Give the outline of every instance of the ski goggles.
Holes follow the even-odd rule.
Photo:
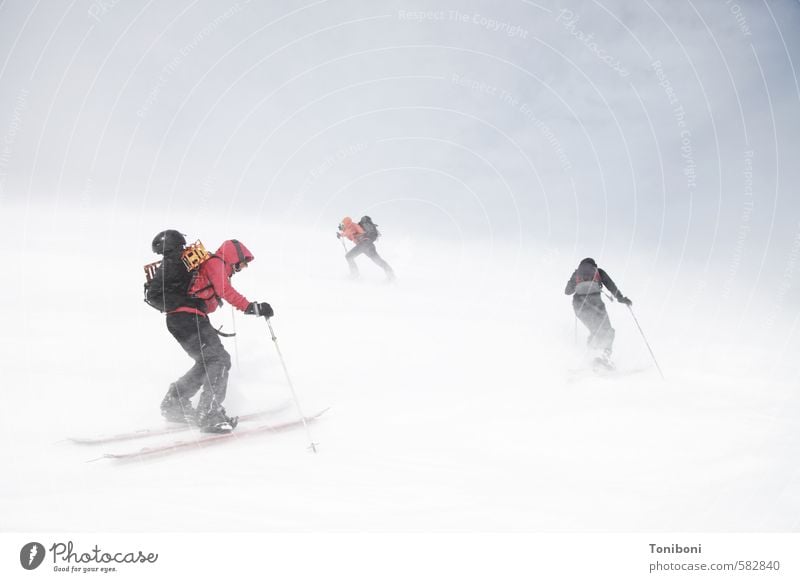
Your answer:
[[[244,254],[239,241],[233,238],[231,241],[237,253],[238,261],[233,267],[234,272],[239,272],[243,269],[247,267],[249,262],[246,258]]]

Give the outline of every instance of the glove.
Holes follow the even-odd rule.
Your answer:
[[[260,316],[267,318],[274,316],[274,312],[272,308],[268,303],[264,302],[259,303],[257,302],[251,302],[245,310],[245,314]]]
[[[623,297],[618,298],[618,302],[623,304],[627,306],[631,306],[632,305],[632,301],[628,298],[623,296]]]

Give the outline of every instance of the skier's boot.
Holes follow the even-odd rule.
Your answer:
[[[225,409],[220,405],[212,397],[209,402],[204,393],[201,397],[201,401],[198,405],[197,414],[197,424],[200,428],[201,432],[214,433],[225,433],[230,432],[238,425],[238,417],[231,417],[227,416]]]
[[[199,414],[197,422],[201,432],[210,433],[227,433],[233,431],[238,424],[238,417],[228,417],[223,406],[219,406],[209,412],[204,414]]]
[[[351,280],[358,280],[360,277],[360,272],[357,265],[353,259],[347,259],[349,270],[348,278]]]
[[[616,369],[613,363],[610,358],[611,354],[611,350],[605,349],[602,355],[594,359],[593,365],[594,371],[613,371]]]
[[[196,412],[189,398],[178,396],[177,384],[172,383],[160,406],[162,416],[167,420],[171,422],[186,423],[193,423],[196,416]]]

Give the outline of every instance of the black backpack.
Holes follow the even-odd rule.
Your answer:
[[[162,261],[145,266],[145,270],[147,281],[144,285],[144,298],[145,302],[162,313],[173,311],[180,307],[190,307],[205,312],[205,301],[189,295],[189,291],[198,271],[195,269],[189,270],[179,254],[170,253],[164,256]]]
[[[599,273],[598,267],[594,264],[586,262],[582,262],[576,271],[576,283],[587,282],[601,282],[601,277]]]
[[[369,216],[363,216],[358,223],[364,231],[364,238],[369,241],[374,242],[380,235],[376,225]]]

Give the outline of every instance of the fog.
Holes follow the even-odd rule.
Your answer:
[[[207,487],[228,486],[241,460],[263,445],[284,472],[273,503],[242,495],[264,511],[253,517],[234,509],[231,529],[422,529],[795,531],[800,518],[796,456],[798,315],[800,311],[800,199],[797,195],[800,86],[796,72],[800,7],[796,2],[391,2],[321,1],[260,3],[4,2],[0,7],[0,236],[6,255],[0,339],[7,405],[0,415],[6,437],[24,437],[24,448],[3,444],[3,461],[21,468],[1,489],[8,528],[203,529],[227,524],[194,521],[190,507],[171,508],[165,521],[142,519],[135,494],[128,509],[84,518],[56,506],[56,495],[82,496],[83,479],[94,479],[100,499],[121,484],[113,465],[82,465],[91,454],[52,443],[71,434],[157,426],[159,398],[189,362],[164,328],[161,316],[141,302],[142,265],[156,260],[149,243],[158,231],[174,227],[213,250],[226,238],[242,239],[257,257],[251,269],[233,281],[250,300],[269,301],[294,374],[310,409],[332,408],[318,424],[322,470],[305,457],[300,432],[193,454],[173,466],[166,460],[126,473],[136,484],[163,478],[163,496],[178,495],[169,480],[178,468],[199,476],[206,453],[230,472]],[[563,285],[581,257],[594,256],[629,298],[667,378],[662,382],[628,310],[610,305],[618,368],[637,373],[614,380],[573,375],[587,357]],[[238,331],[228,400],[233,413],[285,400],[288,388],[262,323],[224,309],[213,321]],[[377,248],[398,272],[397,286],[384,286],[378,269],[362,263],[363,281],[350,282],[335,228],[343,216],[371,215],[383,233]],[[481,463],[520,481],[507,505],[495,483],[475,476]],[[27,495],[53,496],[50,511],[30,518],[15,509]],[[302,489],[290,476],[316,472],[336,493]],[[311,496],[329,513],[305,510],[295,492]],[[348,522],[345,510],[361,502],[373,513]],[[259,481],[273,474],[263,458],[248,476]],[[677,486],[652,506],[654,482]],[[403,494],[419,511],[403,515],[395,496]],[[63,470],[63,483],[41,478],[54,468]],[[531,460],[516,467],[514,454]]]

